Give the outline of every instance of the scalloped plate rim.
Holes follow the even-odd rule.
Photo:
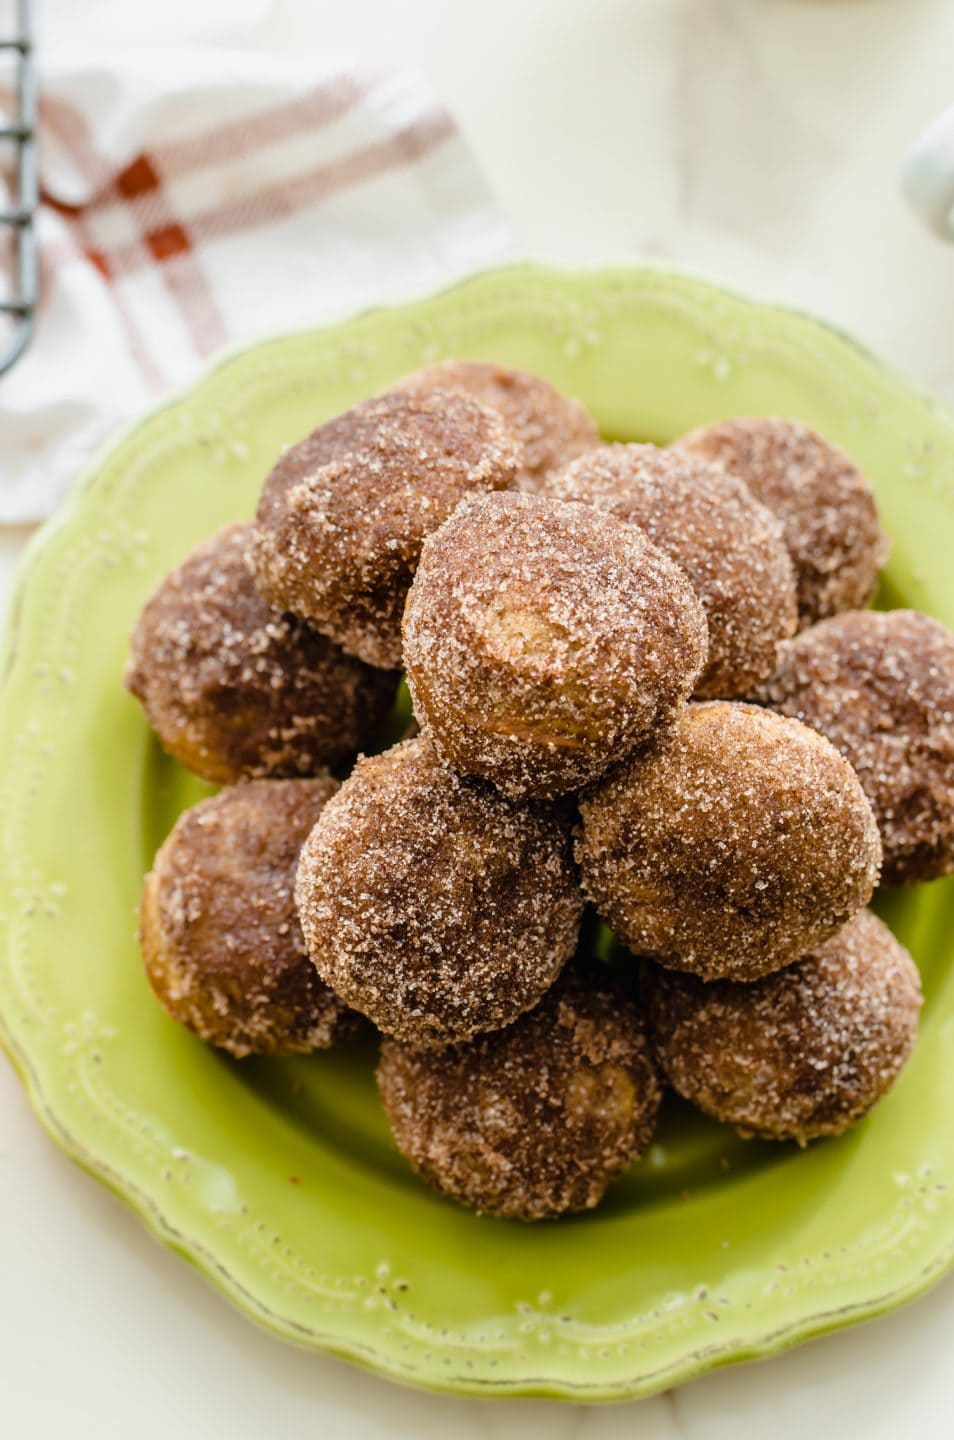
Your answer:
[[[154,1199],[132,1179],[90,1153],[59,1120],[54,1109],[48,1105],[37,1074],[21,1047],[13,1041],[0,1011],[0,1044],[24,1086],[29,1103],[50,1139],[77,1166],[135,1213],[152,1237],[203,1276],[219,1294],[267,1334],[307,1350],[314,1350],[355,1364],[377,1376],[427,1392],[490,1399],[547,1399],[599,1404],[646,1398],[720,1368],[775,1356],[802,1343],[888,1313],[926,1293],[954,1267],[954,1242],[940,1250],[931,1262],[916,1273],[911,1283],[854,1305],[818,1310],[787,1326],[765,1332],[742,1347],[733,1341],[695,1349],[675,1365],[635,1374],[631,1380],[589,1386],[547,1376],[481,1382],[470,1374],[420,1375],[412,1365],[402,1368],[372,1345],[361,1346],[314,1327],[298,1326],[275,1313],[236,1280],[227,1267],[218,1263],[205,1244],[171,1225]]]

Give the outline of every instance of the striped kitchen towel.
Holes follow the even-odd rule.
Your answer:
[[[510,246],[507,230],[479,168],[450,115],[423,76],[405,73],[372,73],[343,65],[291,62],[250,52],[199,50],[111,54],[107,60],[46,69],[40,77],[41,299],[35,337],[24,359],[0,383],[0,523],[30,522],[51,512],[92,449],[116,423],[194,375],[221,345],[322,322],[366,304],[425,292],[503,256]]]

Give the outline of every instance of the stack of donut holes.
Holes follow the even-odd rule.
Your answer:
[[[379,1031],[378,1089],[396,1144],[422,1178],[447,1196],[486,1214],[533,1221],[591,1207],[649,1144],[665,1086],[746,1136],[801,1143],[843,1133],[893,1086],[913,1047],[922,995],[914,961],[867,905],[878,883],[912,885],[954,872],[954,637],[934,619],[908,610],[869,611],[887,550],[870,485],[846,454],[795,420],[729,419],[690,433],[668,447],[604,443],[588,414],[542,379],[497,365],[452,360],[416,373],[287,447],[266,479],[254,523],[232,525],[194,550],[149,600],[135,629],[126,680],[168,753],[222,790],[179,817],[146,878],[139,931],[149,982],[169,1016],[235,1057],[306,1052]],[[403,669],[417,725],[387,749],[382,738]],[[600,962],[581,922],[588,906],[615,935],[615,964]]]

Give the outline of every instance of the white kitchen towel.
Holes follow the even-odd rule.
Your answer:
[[[426,292],[507,254],[510,238],[489,188],[451,116],[424,77],[407,73],[372,73],[347,64],[286,61],[251,51],[194,48],[115,52],[40,68],[41,295],[35,336],[25,357],[0,382],[0,523],[30,522],[50,513],[104,435],[169,389],[186,384],[220,346],[325,321],[367,304]]]

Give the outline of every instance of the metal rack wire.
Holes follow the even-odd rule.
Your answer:
[[[11,316],[14,330],[5,347],[0,337],[0,375],[11,369],[26,349],[33,332],[38,285],[38,259],[35,223],[38,195],[36,152],[37,92],[33,52],[31,0],[16,0],[16,35],[0,37],[0,52],[14,52],[16,105],[10,124],[0,125],[0,144],[11,141],[15,151],[15,180],[11,209],[0,211],[0,227],[11,227],[14,238],[13,283],[8,299],[0,299],[0,315]]]

